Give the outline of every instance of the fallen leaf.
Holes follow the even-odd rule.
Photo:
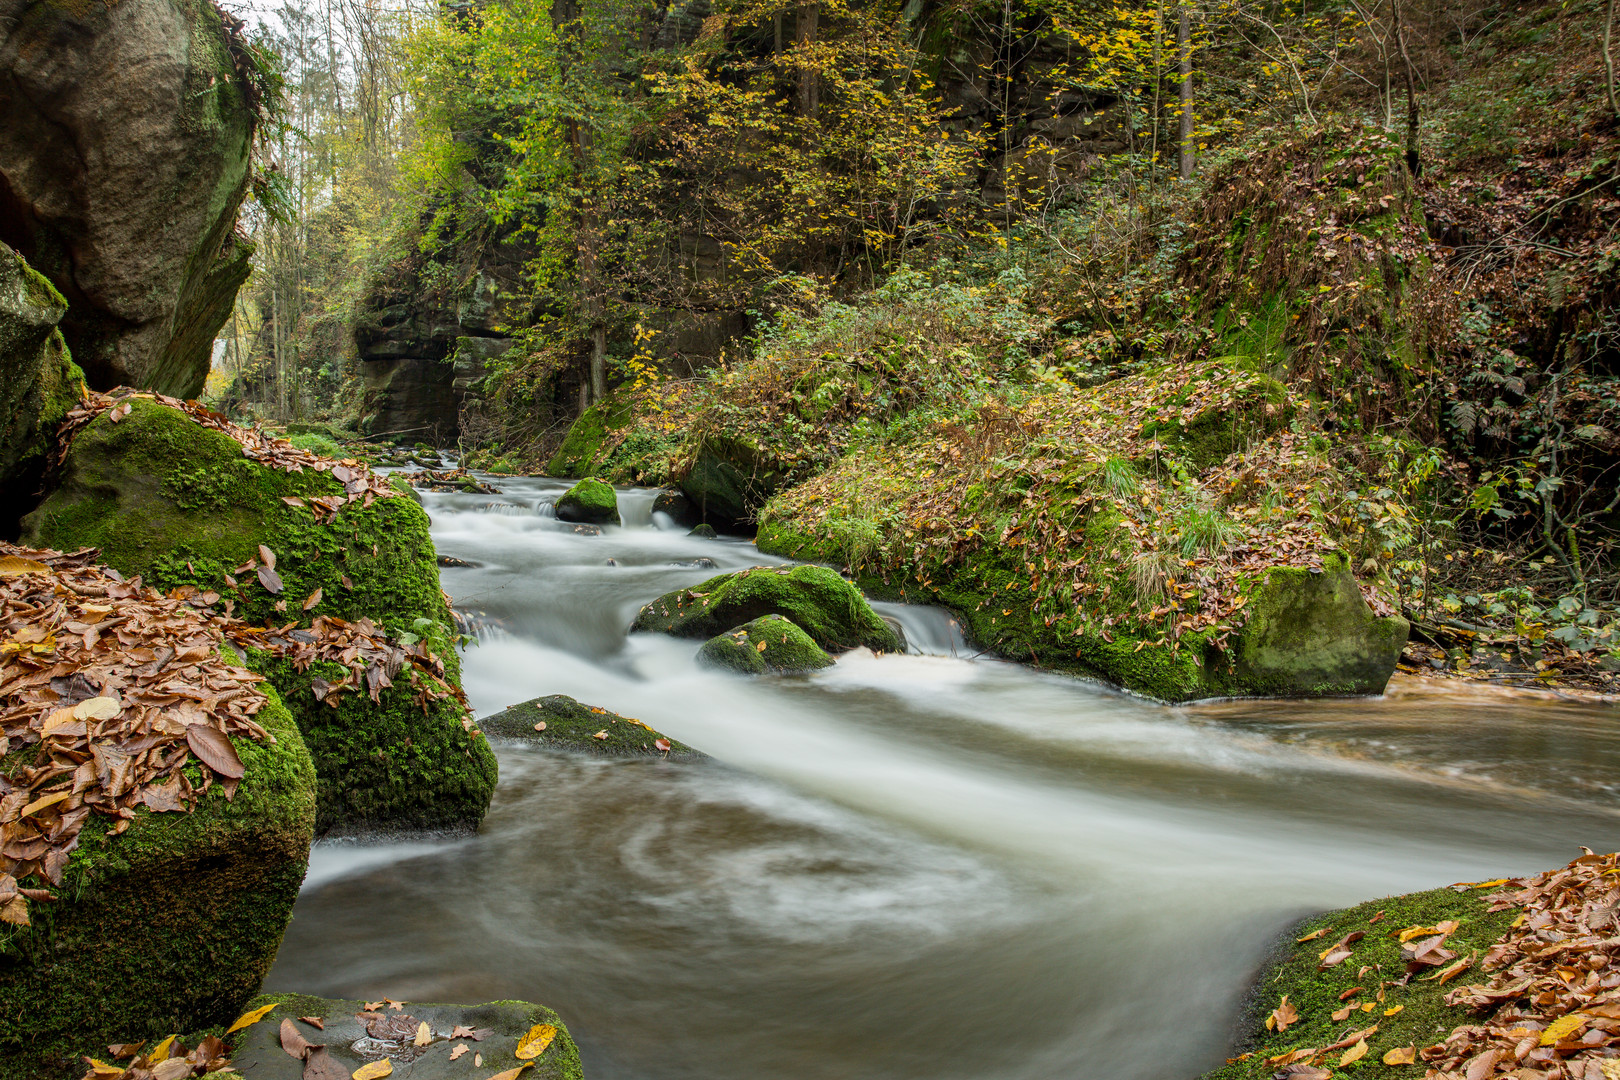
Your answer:
[[[469,1051],[469,1047],[464,1043],[456,1045],[452,1050],[449,1056],[449,1060],[453,1062],[458,1059]]]
[[[1347,1005],[1331,1014],[1331,1017],[1334,1022],[1341,1022],[1348,1018],[1356,1009],[1356,1005]]]
[[[301,1061],[305,1060],[311,1048],[311,1044],[299,1033],[291,1017],[282,1020],[279,1031],[279,1042],[284,1051],[293,1057]]]
[[[1572,1013],[1553,1020],[1541,1034],[1539,1042],[1541,1046],[1552,1046],[1572,1035],[1588,1023],[1589,1018],[1578,1013]]]
[[[515,1080],[526,1069],[532,1067],[532,1063],[526,1062],[514,1068],[494,1075],[489,1080]]]
[[[0,558],[0,576],[12,576],[39,573],[51,573],[50,568],[44,563],[31,559],[19,556],[7,555]]]
[[[322,1017],[308,1016],[297,1018],[302,1022],[310,1025],[320,1030],[324,1030],[324,1025]]]
[[[404,1006],[409,1002],[403,1001],[397,1001],[393,999],[385,999],[386,1004],[390,1009],[399,1010],[403,1010]]]
[[[18,815],[19,818],[24,818],[63,801],[70,797],[72,793],[69,789],[40,797],[22,808]]]
[[[80,702],[73,707],[72,714],[76,719],[85,720],[111,719],[119,716],[123,709],[116,699],[109,697],[93,697]]]
[[[384,1058],[364,1065],[352,1073],[352,1080],[377,1080],[392,1074],[393,1068],[391,1058]]]
[[[384,1009],[385,1001],[377,1001],[373,1002],[364,1002],[364,1011],[373,1012]]]
[[[155,1045],[145,1056],[144,1061],[148,1067],[168,1059],[177,1040],[177,1036],[172,1035],[165,1038]]]
[[[515,1051],[515,1056],[521,1060],[531,1060],[539,1057],[556,1037],[557,1030],[553,1025],[539,1024],[531,1028],[520,1040]]]
[[[1329,927],[1324,927],[1311,933],[1296,939],[1298,943],[1303,943],[1319,939],[1325,936],[1331,928]]]
[[[186,741],[193,753],[217,774],[228,779],[241,779],[245,774],[245,768],[229,738],[221,732],[205,723],[190,724],[186,730]]]
[[[330,1055],[326,1047],[312,1047],[305,1061],[301,1080],[350,1080],[349,1071]]]
[[[1345,1001],[1359,993],[1363,992],[1364,987],[1360,986],[1354,986],[1344,991],[1338,995],[1338,1000]]]
[[[1396,1005],[1383,1011],[1383,1015],[1386,1017],[1394,1016],[1404,1010],[1405,1005]]]
[[[605,740],[609,738],[608,732],[605,729],[593,735],[592,737],[599,740]]]
[[[660,738],[654,741],[654,746],[660,751],[666,753],[671,752],[672,748],[671,744],[668,739]]]
[[[547,723],[543,721],[534,724],[534,730],[538,732],[546,731],[547,727]]]
[[[277,1003],[271,1003],[243,1014],[227,1029],[226,1034],[230,1034],[250,1026],[260,1021],[271,1011],[277,1007]]]
[[[323,597],[323,591],[321,587],[317,587],[302,603],[302,610],[308,611],[319,604]]]
[[[273,571],[276,565],[276,554],[264,544],[258,545],[258,551],[260,558],[266,567]]]
[[[1286,994],[1281,999],[1279,1006],[1267,1017],[1266,1026],[1268,1030],[1285,1031],[1291,1025],[1298,1022],[1300,1017],[1295,1007],[1288,1002]]]
[[[423,1047],[432,1042],[433,1038],[432,1032],[427,1022],[423,1021],[419,1025],[413,1040],[413,1045],[417,1047]]]
[[[1415,1045],[1406,1047],[1393,1049],[1385,1053],[1382,1058],[1383,1064],[1392,1065],[1414,1064],[1416,1051]]]
[[[262,586],[272,594],[279,594],[284,588],[282,580],[273,568],[269,566],[259,566],[257,570],[257,576]]]
[[[1364,1039],[1360,1039],[1352,1046],[1341,1055],[1338,1065],[1339,1069],[1359,1060],[1368,1053],[1368,1045]]]

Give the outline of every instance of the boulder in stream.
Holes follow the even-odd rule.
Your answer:
[[[697,659],[701,665],[729,670],[742,674],[803,673],[830,666],[835,662],[809,635],[784,616],[772,614],[763,616],[710,639],[700,649]]]
[[[386,1058],[392,1062],[392,1075],[417,1080],[487,1077],[529,1064],[522,1074],[524,1080],[580,1080],[583,1074],[578,1049],[559,1015],[544,1006],[520,1001],[501,1001],[473,1006],[405,1002],[398,1008],[386,1005],[381,1012],[368,1012],[364,1001],[323,999],[299,994],[264,995],[253,1002],[255,1008],[275,1004],[267,1016],[244,1031],[231,1058],[234,1069],[253,1080],[302,1080],[306,1061],[288,1052],[282,1034],[290,1025],[295,1048],[301,1041],[319,1046],[335,1067],[327,1075],[349,1076],[366,1064]],[[518,1058],[516,1051],[531,1032],[546,1048],[532,1058]],[[416,1033],[425,1022],[432,1040],[420,1047],[414,1045]],[[458,1028],[474,1030],[478,1039],[450,1037]],[[299,1020],[309,1016],[322,1020],[322,1029]],[[474,1066],[475,1055],[481,1056],[482,1064]]]
[[[711,638],[768,614],[783,615],[803,630],[816,645],[831,653],[864,646],[876,652],[901,652],[902,645],[894,631],[875,613],[860,591],[831,569],[813,564],[788,567],[756,567],[711,578],[697,586],[668,593],[642,608],[632,627],[633,631],[670,633],[680,637]]]
[[[204,424],[181,407],[137,396],[91,420],[72,440],[57,489],[24,522],[24,533],[36,547],[100,547],[104,563],[163,590],[190,587],[230,602],[235,615],[259,627],[307,626],[318,616],[365,624],[396,645],[426,643],[443,670],[433,675],[453,692],[436,698],[411,686],[398,667],[342,694],[328,692],[349,674],[329,660],[302,665],[250,649],[248,663],[273,681],[300,726],[319,775],[318,831],[376,828],[473,828],[481,820],[495,786],[497,762],[453,691],[460,682],[451,615],[440,586],[427,515],[416,502],[370,477],[360,465],[340,466],[311,457],[303,472],[290,472],[247,456],[244,443],[217,424]],[[366,493],[343,502],[351,486]],[[329,513],[320,498],[340,504]]]
[[[586,477],[556,499],[555,509],[558,519],[566,522],[588,524],[620,524],[620,517],[617,505],[617,495],[613,487],[600,479]]]
[[[478,725],[488,737],[517,741],[539,747],[604,756],[642,755],[681,758],[700,758],[704,755],[690,747],[666,736],[640,721],[584,704],[567,695],[553,695],[532,699],[480,720]],[[660,740],[668,745],[667,751],[659,745]]]

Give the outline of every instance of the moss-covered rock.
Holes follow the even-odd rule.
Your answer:
[[[340,494],[343,487],[327,473],[286,473],[248,460],[235,440],[155,401],[131,399],[131,413],[116,424],[105,412],[77,435],[64,464],[60,485],[24,523],[24,532],[38,547],[99,547],[106,564],[164,590],[189,583],[237,599],[237,614],[254,625],[281,625],[323,614],[353,620],[366,616],[395,634],[410,633],[433,642],[452,683],[460,674],[451,639],[453,622],[441,589],[426,514],[414,500],[401,496],[346,506],[331,524],[317,524],[308,508],[284,503],[285,498]],[[337,709],[316,701],[310,690],[311,675],[257,653],[248,660],[272,680],[303,730],[321,778],[320,828],[476,826],[496,784],[496,762],[486,743],[463,728],[459,707],[441,700],[423,712],[405,682],[382,691],[378,704],[361,694],[348,694]],[[261,544],[275,553],[284,591],[271,595],[248,573],[234,589],[226,580],[232,569],[254,558]],[[307,613],[299,609],[318,588],[322,599]]]
[[[449,1077],[486,1077],[523,1064],[514,1054],[520,1039],[538,1024],[556,1028],[552,1041],[522,1074],[526,1080],[581,1080],[583,1073],[578,1049],[561,1018],[545,1006],[519,1001],[498,1001],[476,1006],[406,1003],[403,1010],[387,1009],[385,1016],[407,1016],[428,1025],[435,1038],[420,1056],[395,1062],[394,1075],[407,1075],[414,1080],[438,1080]],[[267,1017],[244,1032],[232,1054],[232,1066],[254,1080],[301,1080],[303,1065],[280,1046],[279,1031],[282,1019],[289,1019],[310,1042],[322,1044],[347,1076],[374,1058],[360,1057],[353,1045],[368,1034],[358,1014],[364,1009],[364,1001],[325,999],[296,994],[264,995],[253,1002],[254,1007],[277,1004]],[[489,1031],[480,1041],[447,1038],[457,1026]],[[467,1052],[452,1064],[449,1057],[458,1044],[482,1055],[483,1066],[475,1068],[473,1053]],[[298,1022],[299,1016],[321,1017],[324,1031]]]
[[[703,665],[729,670],[743,674],[802,673],[830,666],[834,661],[812,638],[790,620],[780,615],[773,614],[760,617],[707,641],[698,652],[698,662]]]
[[[0,513],[0,529],[11,530],[18,515],[35,497],[55,430],[83,394],[83,376],[73,362],[57,325],[67,310],[67,303],[52,285],[12,249],[0,243],[0,496],[9,509]]]
[[[768,499],[787,482],[788,476],[785,469],[757,446],[742,438],[711,439],[705,439],[694,457],[689,471],[678,484],[705,520],[735,527],[748,525]]]
[[[757,567],[711,578],[698,586],[666,594],[642,608],[632,627],[633,631],[670,633],[680,637],[710,638],[766,615],[777,614],[790,619],[824,650],[836,652],[863,646],[882,652],[901,651],[897,636],[870,607],[861,592],[833,571],[821,566],[802,565],[791,567]]]
[[[532,699],[481,720],[478,725],[488,737],[518,741],[545,748],[608,756],[663,755],[655,742],[663,738],[670,743],[669,757],[702,757],[700,753],[636,720],[585,704],[565,695],[553,695]]]
[[[617,495],[612,486],[597,478],[585,478],[558,497],[555,504],[556,514],[561,521],[594,524],[619,524],[621,520],[617,507]]]
[[[1485,953],[1517,916],[1516,908],[1490,914],[1484,898],[1490,890],[1455,890],[1449,887],[1370,901],[1352,908],[1321,914],[1286,929],[1251,991],[1240,1023],[1234,1056],[1247,1055],[1207,1075],[1209,1080],[1268,1080],[1279,1068],[1265,1060],[1301,1048],[1321,1048],[1337,1043],[1350,1032],[1378,1025],[1365,1056],[1355,1066],[1354,1076],[1372,1079],[1411,1077],[1418,1066],[1385,1066],[1381,1058],[1391,1049],[1435,1045],[1455,1027],[1474,1020],[1468,1008],[1447,1006],[1442,999],[1459,983],[1416,979],[1405,985],[1396,983],[1405,969],[1398,933],[1407,927],[1431,927],[1444,920],[1457,920],[1460,925],[1445,945],[1462,956]],[[1350,944],[1351,958],[1319,971],[1322,954],[1342,938],[1359,930],[1366,936]],[[1300,1018],[1284,1031],[1267,1030],[1265,1020],[1285,996]],[[1347,1019],[1335,1022],[1332,1016],[1349,1005],[1353,1010]],[[1327,1055],[1332,1066],[1344,1050]]]
[[[586,476],[599,461],[607,430],[604,406],[597,404],[585,410],[572,424],[563,443],[547,465],[548,474],[560,477],[581,478]]]
[[[0,927],[0,1080],[32,1080],[83,1075],[77,1053],[104,1052],[108,1042],[131,1042],[231,1023],[258,988],[274,959],[304,875],[314,825],[315,774],[309,753],[289,713],[274,696],[256,718],[275,741],[233,740],[246,772],[231,800],[216,786],[201,798],[193,813],[153,813],[141,808],[123,836],[106,836],[106,818],[92,818],[70,859],[57,903],[31,905],[31,927]]]

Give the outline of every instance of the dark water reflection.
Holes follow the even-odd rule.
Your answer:
[[[620,496],[628,527],[591,538],[566,531],[543,512],[562,484],[502,481],[504,509],[487,497],[428,496],[440,550],[483,565],[444,573],[446,589],[505,625],[466,657],[467,688],[481,714],[540,693],[563,692],[643,719],[712,753],[726,765],[585,761],[502,747],[502,784],[480,837],[380,847],[320,846],[270,986],[343,996],[465,1001],[526,997],[558,1008],[583,1046],[592,1080],[1189,1077],[1219,1061],[1245,982],[1274,932],[1301,913],[1392,892],[1543,868],[1569,859],[1577,846],[1620,847],[1620,711],[1608,707],[1402,690],[1383,701],[1215,704],[1176,710],[1010,665],[967,659],[943,613],[895,608],[930,655],[878,658],[856,653],[817,677],[747,682],[694,670],[695,643],[623,634],[641,602],[716,572],[677,563],[708,557],[724,570],[765,562],[749,544],[695,540],[652,523],[648,491]]]

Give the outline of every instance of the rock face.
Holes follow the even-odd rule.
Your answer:
[[[503,1001],[474,1006],[405,1003],[403,1010],[385,1009],[383,1035],[415,1030],[425,1022],[435,1038],[418,1056],[408,1033],[395,1056],[392,1075],[424,1080],[493,1076],[525,1064],[514,1055],[520,1039],[540,1024],[556,1029],[551,1041],[522,1074],[525,1080],[580,1080],[583,1074],[578,1049],[558,1014],[544,1006],[518,1001]],[[361,1039],[374,1038],[362,1014],[364,1001],[322,999],[294,993],[262,996],[253,1002],[255,1008],[275,1003],[268,1016],[242,1033],[231,1063],[242,1074],[255,1080],[302,1080],[305,1062],[291,1056],[279,1041],[282,1022],[287,1021],[311,1043],[323,1044],[335,1067],[328,1075],[349,1076],[377,1057],[361,1057],[353,1047]],[[480,1041],[447,1038],[459,1026],[488,1032]],[[323,1017],[324,1031],[298,1021],[299,1016]],[[457,1044],[470,1048],[453,1063],[449,1059]],[[365,1043],[385,1049],[402,1041],[394,1038],[385,1043]],[[483,1065],[475,1068],[472,1050],[483,1056]]]
[[[897,636],[872,609],[860,592],[835,572],[822,566],[800,565],[789,568],[759,567],[714,577],[693,588],[668,593],[643,608],[632,626],[633,631],[667,633],[682,637],[711,638],[766,615],[781,615],[791,620],[817,645],[830,653],[864,646],[883,653],[902,650]]]
[[[0,0],[0,237],[54,284],[70,305],[60,327],[76,361],[96,388],[128,384],[188,397],[200,392],[209,366],[211,343],[248,271],[249,249],[233,237],[236,213],[249,183],[255,73],[235,31],[205,0],[125,0],[107,5]]]
[[[326,473],[287,473],[250,461],[230,435],[199,425],[179,410],[134,398],[130,414],[115,424],[105,412],[78,434],[64,463],[60,485],[24,523],[24,532],[42,547],[100,547],[106,564],[164,590],[188,584],[238,599],[237,615],[254,625],[306,624],[317,614],[354,621],[368,617],[395,638],[425,639],[444,664],[446,681],[456,685],[460,672],[451,639],[453,621],[439,587],[435,555],[424,510],[408,496],[377,499],[369,508],[351,503],[329,524],[316,524],[309,509],[282,500],[340,493],[343,485]],[[250,652],[249,663],[274,683],[303,731],[319,776],[319,829],[386,827],[474,828],[487,808],[496,780],[496,762],[486,743],[464,727],[465,710],[451,697],[421,705],[403,675],[373,701],[365,692],[344,694],[335,708],[314,698],[311,678],[339,678],[336,665],[319,664],[301,673],[288,661]],[[261,544],[276,554],[282,592],[272,595],[249,572],[234,589],[226,575],[255,556]],[[322,595],[310,611],[300,614],[301,604],[319,589]]]
[[[621,519],[617,507],[617,496],[612,486],[598,479],[588,477],[576,484],[557,499],[555,507],[557,517],[561,521],[594,524],[620,524]]]
[[[259,987],[277,952],[305,871],[315,816],[315,777],[309,754],[287,710],[274,698],[255,718],[276,741],[232,740],[247,771],[231,800],[217,786],[200,799],[193,813],[152,813],[142,807],[125,834],[102,841],[99,829],[72,853],[56,904],[35,904],[31,925],[0,932],[0,1008],[8,1019],[0,1028],[0,1080],[31,1080],[83,1072],[77,1053],[103,1053],[108,1042],[141,1040],[230,1023]]]
[[[532,253],[528,246],[506,239],[447,246],[428,258],[416,253],[390,266],[371,287],[353,333],[363,375],[362,426],[369,433],[409,441],[426,440],[441,445],[453,442],[459,431],[461,408],[475,397],[488,362],[512,348],[511,328],[528,324],[529,304],[522,269]],[[452,290],[438,283],[447,275],[466,284]]]
[[[31,503],[57,426],[80,397],[83,386],[82,375],[72,361],[57,325],[66,311],[66,304],[58,291],[12,250],[0,243],[0,496],[6,505],[20,510]],[[0,529],[14,526],[15,518],[0,512]]]
[[[681,758],[704,757],[700,753],[636,720],[581,703],[565,694],[532,699],[481,720],[478,725],[489,737],[518,741],[538,747],[604,756],[666,755],[656,744],[660,738],[671,744],[667,756]]]
[[[697,454],[686,477],[680,480],[680,488],[697,508],[703,520],[731,527],[747,527],[764,504],[788,479],[786,472],[748,443],[739,439],[707,440]]]
[[[780,615],[766,615],[710,639],[699,651],[698,660],[701,665],[752,675],[774,673],[787,674],[808,672],[832,665],[834,661],[806,633],[790,620]]]

